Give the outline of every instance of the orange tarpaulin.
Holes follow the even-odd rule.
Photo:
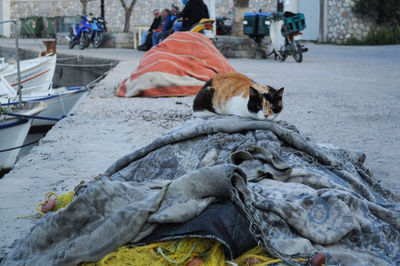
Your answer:
[[[228,72],[235,71],[224,56],[218,51],[209,39],[202,34],[190,32],[176,32],[144,54],[136,71],[122,82],[117,91],[117,96],[124,97],[142,96],[149,97],[172,96],[183,96],[196,94],[203,84],[217,73]]]

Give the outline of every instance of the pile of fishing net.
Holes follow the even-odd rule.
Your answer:
[[[115,162],[104,174],[77,188],[71,203],[56,212],[49,212],[37,223],[25,237],[17,241],[8,251],[1,265],[45,265],[50,261],[56,265],[74,265],[90,262],[107,262],[116,258],[123,261],[140,257],[146,261],[168,263],[199,258],[205,261],[236,261],[238,265],[246,252],[251,252],[251,256],[272,257],[293,265],[306,264],[315,254],[325,253],[328,265],[400,265],[400,197],[382,187],[377,180],[364,166],[365,155],[360,152],[316,143],[299,133],[294,126],[281,122],[263,121],[233,116],[222,116],[189,120],[150,144],[137,150]],[[250,251],[257,246],[267,253],[259,254],[260,249]]]
[[[266,253],[261,247],[256,247],[248,251],[235,260],[229,260],[225,255],[223,246],[217,240],[204,238],[185,238],[182,239],[156,243],[144,246],[124,246],[106,256],[98,262],[90,263],[82,263],[82,266],[96,266],[119,265],[133,265],[137,266],[160,265],[170,266],[171,265],[189,265],[187,264],[209,266],[232,265],[244,266],[253,265],[287,265],[280,259],[273,258]],[[310,262],[306,259],[296,259],[297,262]]]

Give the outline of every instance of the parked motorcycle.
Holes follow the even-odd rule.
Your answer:
[[[231,25],[227,25],[226,26],[225,21],[230,20],[230,19],[224,16],[222,17],[216,17],[216,35],[227,35],[231,33],[232,27]]]
[[[192,26],[190,30],[192,32],[204,33],[205,30],[213,31],[213,24],[215,21],[214,19],[204,18],[197,23]]]
[[[87,47],[90,41],[90,37],[92,30],[91,31],[91,26],[86,16],[82,15],[83,16],[80,16],[81,21],[80,21],[79,25],[75,22],[74,21],[74,26],[69,30],[69,34],[66,36],[69,41],[69,49],[73,49],[76,44],[79,44],[79,49],[83,49]]]
[[[94,49],[95,48],[99,48],[101,45],[103,41],[105,28],[105,22],[104,18],[100,17],[96,18],[94,17],[89,20],[90,22],[92,31],[90,36],[90,40],[88,46],[92,41]]]
[[[300,13],[295,14],[291,12],[285,11],[281,17],[283,20],[283,24],[281,28],[281,34],[284,38],[284,44],[279,51],[275,52],[282,62],[290,55],[294,58],[296,62],[301,63],[303,59],[303,52],[307,52],[309,50],[304,47],[296,37],[302,35],[301,31],[305,29],[306,26],[305,21],[304,14]]]

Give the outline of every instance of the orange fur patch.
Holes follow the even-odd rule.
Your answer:
[[[213,106],[220,106],[224,103],[228,101],[231,97],[242,95],[243,98],[247,98],[249,95],[249,87],[252,86],[254,87],[255,85],[248,77],[242,74],[235,72],[229,72],[225,73],[218,74],[213,77],[212,83],[212,87],[215,88],[215,94],[213,98]]]

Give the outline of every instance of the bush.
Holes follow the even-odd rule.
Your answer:
[[[357,13],[357,14],[371,18],[379,25],[384,25],[389,27],[393,29],[399,29],[400,25],[400,0],[356,0],[353,8],[353,12]]]
[[[398,29],[392,29],[387,27],[383,27],[378,30],[372,31],[364,38],[360,40],[355,38],[352,38],[348,40],[345,44],[352,45],[375,45],[396,44],[400,44],[400,30]]]

